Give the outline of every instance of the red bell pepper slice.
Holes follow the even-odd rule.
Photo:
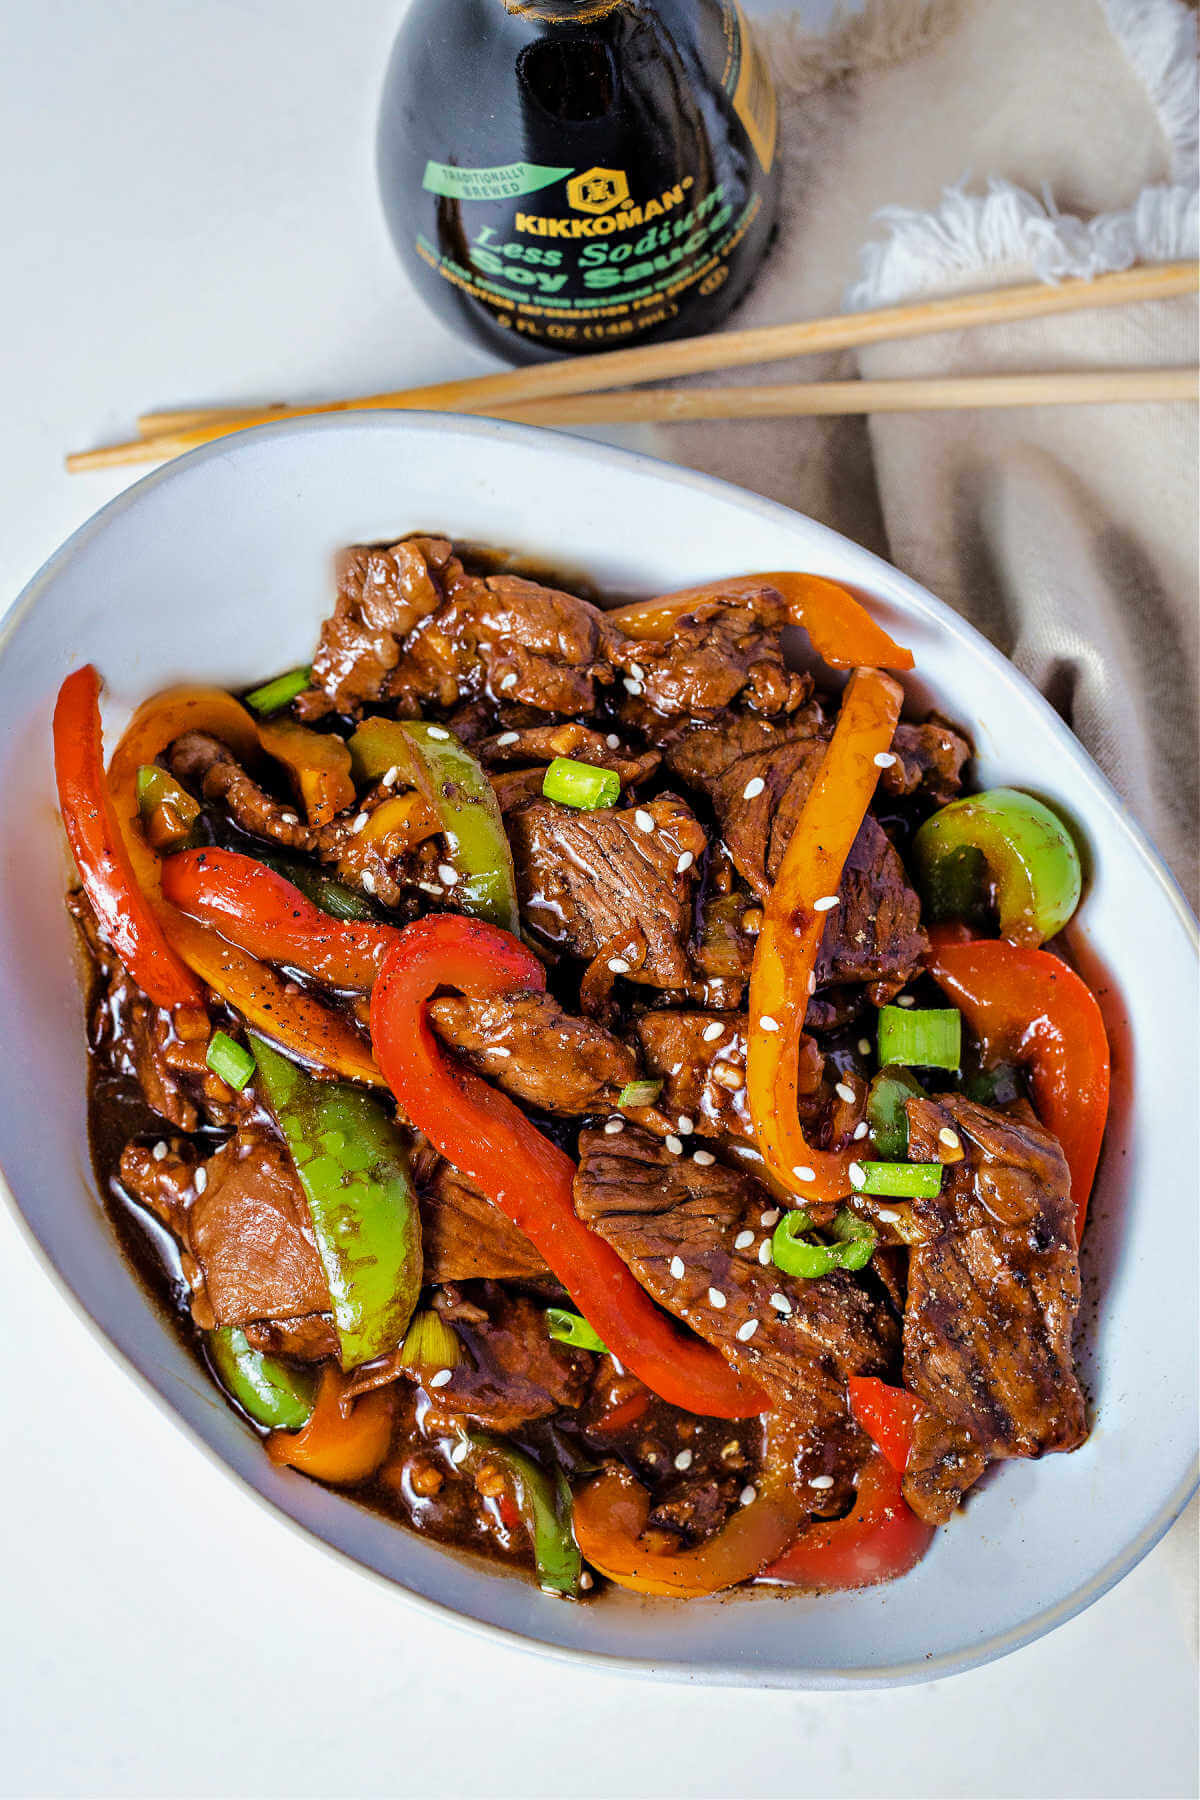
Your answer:
[[[613,1250],[576,1217],[573,1202],[574,1165],[507,1097],[445,1055],[427,1021],[426,1002],[443,986],[478,995],[546,988],[543,965],[513,937],[482,920],[447,914],[415,921],[399,933],[372,991],[371,1031],[376,1061],[405,1113],[455,1167],[468,1176],[535,1245],[581,1312],[618,1359],[665,1400],[695,1413],[720,1417],[748,1417],[769,1409],[767,1397],[733,1371],[720,1353],[681,1328],[657,1308]]]
[[[399,935],[397,927],[334,919],[308,900],[289,880],[248,856],[215,847],[183,851],[167,859],[162,870],[163,896],[183,913],[217,930],[226,940],[261,960],[290,965],[332,986],[367,991],[372,987],[384,960]]]
[[[819,1591],[856,1589],[892,1580],[910,1571],[928,1550],[937,1529],[921,1521],[904,1502],[900,1476],[883,1453],[876,1452],[861,1471],[855,1504],[850,1514],[836,1521],[810,1523],[778,1559],[761,1571],[764,1578]]]
[[[203,1007],[205,998],[202,988],[170,945],[148,899],[140,890],[121,831],[105,775],[99,706],[100,678],[94,666],[88,663],[68,676],[60,688],[53,719],[55,769],[60,809],[81,882],[105,934],[133,980],[157,1006],[169,1009],[184,1006]]]
[[[1070,1171],[1078,1243],[1081,1238],[1108,1113],[1111,1059],[1102,1014],[1092,991],[1075,971],[1053,954],[999,940],[962,941],[960,933],[933,928],[927,969],[957,1006],[980,1041],[984,1057],[1004,1058],[1026,1066],[1037,1114],[1059,1140]]]
[[[905,1473],[911,1453],[916,1420],[925,1409],[922,1402],[906,1389],[894,1387],[875,1377],[855,1376],[847,1380],[851,1414],[869,1436],[894,1470],[901,1475]]]

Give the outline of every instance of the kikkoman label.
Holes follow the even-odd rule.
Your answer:
[[[753,195],[736,215],[723,183],[698,196],[690,173],[666,188],[640,193],[629,169],[597,166],[579,170],[515,163],[496,168],[470,169],[429,162],[423,185],[456,203],[453,226],[440,232],[438,245],[422,233],[416,240],[418,254],[448,281],[486,303],[502,325],[537,320],[537,334],[561,340],[619,337],[672,316],[682,291],[714,292],[726,278],[724,260],[741,240],[759,210],[760,200]],[[536,194],[530,205],[497,204]]]

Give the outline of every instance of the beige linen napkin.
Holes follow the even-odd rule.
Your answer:
[[[778,30],[771,46],[783,86],[786,172],[781,240],[735,325],[766,323],[931,294],[1197,256],[1195,18],[1182,0],[875,0],[824,40]],[[670,429],[661,450],[797,506],[885,554],[981,627],[1051,699],[1145,826],[1195,902],[1197,759],[1197,409],[1182,405],[1032,409]],[[856,364],[866,376],[1196,363],[1196,306],[1182,300],[872,347]],[[808,358],[776,376],[818,379],[846,369],[835,358]]]

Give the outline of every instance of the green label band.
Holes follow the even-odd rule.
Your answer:
[[[572,168],[530,164],[522,162],[484,168],[462,168],[430,160],[426,165],[422,184],[424,189],[440,195],[467,200],[492,200],[518,196],[540,190],[570,175]]]

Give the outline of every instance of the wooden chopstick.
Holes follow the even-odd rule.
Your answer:
[[[643,382],[669,380],[686,375],[948,330],[1170,297],[1196,290],[1200,283],[1200,264],[1176,262],[1050,285],[1035,283],[825,319],[723,333],[524,368],[482,377],[304,406],[272,406],[238,413],[235,409],[143,415],[146,438],[68,456],[68,470],[156,460],[177,454],[233,430],[285,418],[354,410],[426,409],[501,414],[498,409]]]
[[[685,389],[650,388],[618,393],[584,394],[489,406],[473,415],[548,426],[908,412],[1029,406],[1184,401],[1200,398],[1200,367],[1105,371],[1073,371],[994,376],[796,383]],[[225,427],[199,433],[192,429],[68,456],[67,468],[73,470],[172,457],[224,433]]]

